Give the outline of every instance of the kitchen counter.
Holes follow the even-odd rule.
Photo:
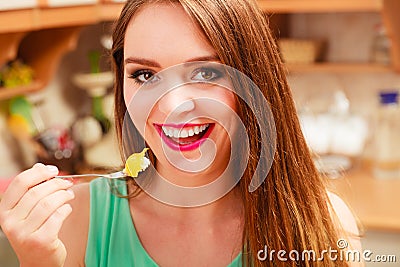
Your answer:
[[[331,190],[339,195],[347,203],[358,218],[364,230],[394,231],[400,233],[400,179],[377,179],[372,176],[371,168],[366,165],[361,165],[354,167],[347,172],[342,178],[329,180]]]

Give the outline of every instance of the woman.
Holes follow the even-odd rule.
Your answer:
[[[301,133],[292,98],[276,48],[263,15],[252,1],[199,1],[185,0],[169,1],[134,1],[127,2],[114,29],[112,53],[116,80],[115,89],[115,115],[121,149],[130,152],[142,150],[144,143],[152,150],[149,154],[155,170],[145,172],[136,180],[129,180],[119,193],[130,196],[125,199],[107,191],[107,181],[102,179],[72,187],[68,182],[53,178],[58,172],[56,167],[37,164],[14,179],[0,204],[0,222],[23,266],[103,266],[334,266],[347,266],[347,262],[326,258],[322,260],[283,259],[273,256],[264,258],[267,249],[277,251],[313,251],[319,256],[323,250],[338,249],[336,242],[344,236],[354,249],[359,247],[358,232],[354,219],[345,204],[336,196],[327,192],[315,168]],[[186,205],[190,195],[174,195],[170,202],[167,198],[171,196],[156,195],[142,191],[139,182],[144,180],[159,189],[158,176],[175,185],[187,188],[201,187],[219,179],[235,154],[234,144],[242,142],[238,124],[230,123],[233,112],[239,116],[249,138],[249,156],[240,180],[233,189],[209,201]],[[237,97],[241,92],[228,90],[235,85],[235,78],[230,79],[226,87],[218,85],[223,72],[204,67],[204,63],[228,66],[250,78],[270,105],[276,130],[275,152],[270,158],[272,164],[266,177],[258,176],[257,165],[262,159],[262,149],[271,145],[260,124],[271,128],[272,122],[256,122],[257,115],[268,110],[245,84],[241,90],[247,93],[247,98]],[[191,69],[189,81],[162,95],[151,96],[159,81],[165,81],[163,73],[177,73],[192,63],[203,67]],[[191,162],[201,159],[204,154],[207,159],[204,168],[185,169],[185,162],[179,155]],[[212,141],[217,155],[211,153],[206,139]],[[135,125],[132,130],[125,118],[126,112]],[[218,103],[215,107],[224,107],[219,111],[209,108],[212,103]],[[197,139],[188,139],[188,133],[192,130]],[[207,116],[211,111],[220,120]],[[204,98],[211,103],[203,105]],[[250,187],[255,180],[257,187]],[[149,94],[146,98],[137,96]]]

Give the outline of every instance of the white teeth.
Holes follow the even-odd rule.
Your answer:
[[[188,137],[188,133],[187,130],[183,129],[182,129],[180,133],[180,138],[184,138]]]
[[[162,127],[162,131],[163,131],[165,135],[169,136],[169,132],[167,128],[163,126]]]
[[[169,137],[180,138],[187,138],[187,137],[196,135],[202,132],[208,128],[209,124],[205,124],[205,125],[190,127],[185,127],[185,129],[181,129],[179,132],[179,129],[171,127],[162,126],[162,130],[165,135]]]
[[[193,129],[189,129],[188,132],[188,136],[194,136],[194,130]]]
[[[179,130],[178,129],[174,129],[174,132],[173,137],[175,138],[179,138]]]
[[[171,129],[166,128],[168,127],[162,126],[162,129],[165,135],[171,137],[173,137],[174,133],[174,131],[175,130]]]

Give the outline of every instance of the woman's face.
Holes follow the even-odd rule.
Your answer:
[[[236,100],[232,91],[214,84],[222,80],[223,73],[216,66],[219,60],[213,47],[208,43],[199,29],[190,19],[181,6],[169,4],[156,4],[144,6],[132,19],[127,28],[124,43],[124,98],[132,120],[157,158],[157,168],[172,169],[193,173],[221,173],[225,167],[229,159],[231,147],[231,136],[235,127],[235,120],[233,115],[236,111]],[[211,164],[197,163],[198,169],[191,167],[184,167],[202,158]],[[184,160],[190,163],[185,165]],[[181,78],[181,83],[177,82]]]

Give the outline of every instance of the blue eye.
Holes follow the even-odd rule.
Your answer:
[[[153,82],[158,80],[158,78],[155,74],[154,76],[154,72],[150,70],[139,70],[135,72],[128,78],[134,79],[135,82],[139,84],[142,84],[148,82]]]
[[[215,69],[211,68],[198,68],[200,69],[196,69],[193,73],[191,79],[196,81],[203,82],[212,81],[217,79],[221,77],[222,76],[221,72]]]

